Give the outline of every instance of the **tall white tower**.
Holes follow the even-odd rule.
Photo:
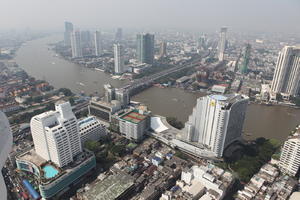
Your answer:
[[[226,37],[227,29],[226,27],[222,27],[220,31],[220,35],[218,47],[218,57],[219,61],[223,61],[224,60],[224,56],[226,44]]]
[[[115,69],[115,73],[120,74],[124,72],[124,57],[123,46],[119,44],[114,44],[114,59]]]
[[[96,31],[94,34],[94,40],[95,50],[95,54],[96,56],[100,56],[102,53],[102,40],[101,33],[100,31]]]
[[[72,54],[72,58],[77,58],[82,57],[83,54],[82,53],[81,39],[81,35],[80,31],[73,31],[71,34],[71,44]]]
[[[6,200],[7,198],[7,193],[5,183],[2,176],[1,170],[4,165],[6,160],[8,156],[11,151],[12,147],[13,137],[10,127],[9,123],[4,113],[0,111],[0,195],[1,193],[0,199]]]
[[[299,94],[300,80],[300,47],[290,46],[285,46],[279,53],[272,83],[271,88],[271,90],[275,93],[285,93],[292,96],[295,96]]]
[[[243,96],[236,94],[232,94],[230,95],[213,95],[201,97],[197,100],[197,104],[185,125],[186,136],[186,140],[190,142],[196,142],[202,145],[215,154],[216,157],[222,157],[224,149],[230,144],[234,141],[241,138],[242,130],[245,117],[246,110],[248,102],[248,97]]]
[[[290,137],[287,141],[286,140],[282,149],[282,150],[280,158],[279,167],[281,171],[290,175],[291,176],[295,176],[297,173],[299,169],[300,165],[300,136],[298,135]]]
[[[64,167],[73,161],[74,156],[82,152],[82,149],[80,139],[79,130],[76,118],[72,111],[71,106],[69,102],[63,102],[65,103],[56,104],[55,109],[57,110],[43,113],[33,117],[30,122],[32,135],[36,153],[40,156],[46,160],[50,160],[56,164],[60,167]]]

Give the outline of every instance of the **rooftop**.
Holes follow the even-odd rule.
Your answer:
[[[131,112],[127,113],[120,117],[120,118],[129,122],[135,123],[135,124],[139,123],[139,122],[144,120],[147,116],[144,115],[137,112],[139,111],[135,110],[132,110],[134,111],[129,111]]]
[[[36,153],[33,147],[31,150],[27,151],[24,153],[19,155],[17,159],[25,160],[34,164],[37,166],[41,166],[42,164],[46,162],[46,160],[41,157],[37,154]]]
[[[105,179],[102,181],[98,182],[91,186],[90,185],[91,188],[86,191],[86,192],[82,195],[88,199],[95,200],[113,200],[120,196],[122,194],[132,186],[134,185],[133,179],[129,175],[121,173],[119,174],[114,174],[109,176]]]

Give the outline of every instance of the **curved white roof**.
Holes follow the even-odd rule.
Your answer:
[[[151,117],[151,127],[154,131],[158,133],[162,132],[169,129],[168,128],[168,127],[165,126],[161,120],[160,117]]]

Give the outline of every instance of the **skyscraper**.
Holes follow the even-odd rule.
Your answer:
[[[123,88],[119,89],[116,89],[115,97],[117,101],[118,100],[121,104],[121,106],[127,106],[130,102],[130,98],[129,91],[125,89],[121,89]]]
[[[271,90],[275,93],[285,93],[292,96],[295,96],[299,94],[300,82],[300,47],[292,46],[285,46],[280,52],[278,57],[276,66],[275,70],[271,87]]]
[[[189,142],[195,142],[200,144],[204,146],[207,150],[212,152],[217,157],[222,157],[224,149],[230,144],[234,141],[240,139],[242,134],[242,130],[245,117],[246,110],[248,102],[248,97],[243,96],[236,94],[229,95],[211,95],[203,97],[200,97],[197,101],[196,107],[194,107],[192,115],[191,114],[187,123],[186,121],[185,128],[187,134],[185,139]]]
[[[167,43],[165,42],[161,42],[160,47],[159,57],[161,58],[167,56]]]
[[[72,54],[72,58],[77,58],[82,57],[82,51],[81,40],[81,36],[80,31],[73,31],[71,34],[71,42]]]
[[[122,28],[118,28],[115,35],[115,41],[117,42],[121,42],[122,40],[123,35],[122,30]]]
[[[73,24],[70,22],[65,22],[65,27],[64,38],[64,42],[65,46],[70,46],[71,44],[71,34],[73,31]]]
[[[56,104],[55,109],[57,110],[47,112],[37,115],[32,118],[30,123],[32,135],[36,153],[44,159],[46,160],[50,160],[56,164],[60,167],[64,167],[73,161],[73,158],[77,155],[82,152],[82,150],[77,120],[72,110],[71,106],[69,102],[63,102],[65,103]]]
[[[244,74],[248,72],[248,68],[250,59],[251,47],[252,46],[248,43],[243,50],[242,57],[242,61],[240,67],[239,65],[240,71],[240,72]]]
[[[113,87],[109,84],[105,84],[104,87],[105,92],[104,101],[108,102],[109,103],[113,100],[115,100],[115,88]]]
[[[299,169],[300,165],[300,137],[299,135],[295,135],[295,136],[290,137],[284,144],[282,148],[281,153],[279,165],[280,170],[285,173],[290,175],[291,176],[295,176],[297,173]]]
[[[100,31],[96,31],[94,34],[94,38],[95,54],[96,56],[100,56],[102,53],[102,40],[101,33]]]
[[[124,53],[123,46],[119,44],[114,44],[114,61],[115,69],[115,73],[118,74],[124,73]]]
[[[81,42],[81,46],[84,47],[90,47],[92,44],[92,35],[90,31],[86,30],[85,31],[81,31],[80,36]]]
[[[13,140],[13,137],[8,120],[4,113],[0,111],[0,192],[1,196],[0,199],[7,199],[7,195],[5,183],[2,176],[1,170],[5,163],[10,152],[11,152]]]
[[[154,56],[154,35],[152,34],[148,34],[148,33],[146,34],[138,34],[137,37],[137,58],[140,63],[142,63],[153,64]]]
[[[218,57],[219,61],[223,61],[224,60],[224,56],[226,45],[226,37],[227,29],[226,27],[222,27],[220,31],[220,34],[218,48]]]

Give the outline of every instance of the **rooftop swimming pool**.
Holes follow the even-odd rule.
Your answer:
[[[55,177],[59,172],[56,168],[50,165],[47,165],[43,167],[44,175],[44,177],[48,179],[51,178]]]

